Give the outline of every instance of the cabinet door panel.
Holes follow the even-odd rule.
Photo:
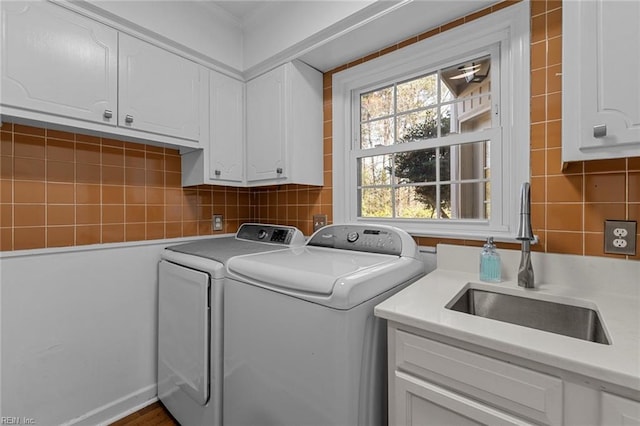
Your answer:
[[[2,2],[2,104],[18,108],[89,121],[116,125],[117,101],[117,31],[63,8],[47,2]]]
[[[288,172],[285,167],[286,151],[286,124],[285,120],[289,118],[285,113],[286,109],[285,100],[286,93],[285,80],[285,65],[248,82],[247,87],[247,168],[247,181],[252,181],[281,178],[286,178]]]
[[[211,71],[210,78],[210,146],[209,150],[210,166],[210,178],[216,180],[241,182],[243,178],[244,165],[243,152],[243,144],[244,84],[239,81],[215,72]]]
[[[200,136],[201,68],[195,63],[150,44],[124,34],[120,34],[119,47],[119,109],[118,124],[123,127],[198,141]]]
[[[583,139],[585,147],[596,146],[608,143],[624,144],[631,143],[640,143],[640,28],[640,2],[605,1],[600,0],[585,6],[587,22],[598,36],[598,40],[585,54],[592,57],[590,66],[584,69],[586,81],[595,81],[594,89],[586,92],[589,108],[586,112],[590,117],[590,124],[596,125],[603,124],[607,125],[607,133],[612,140],[608,141],[606,135],[601,141],[593,136],[593,132],[587,129],[588,138]],[[590,60],[586,56],[585,61]]]
[[[605,426],[640,426],[640,402],[602,392],[602,401],[601,424]]]
[[[401,372],[395,371],[395,407],[396,419],[390,419],[390,424],[399,425],[458,425],[462,426],[481,425],[529,425],[532,424],[507,414],[425,381],[416,378]]]
[[[493,404],[522,416],[533,419],[543,424],[561,425],[563,420],[563,385],[561,379],[468,351],[450,346],[398,330],[396,334],[396,367],[431,381],[454,387],[478,400]]]
[[[640,3],[636,1],[619,1],[596,0],[588,1],[567,2],[563,7],[563,161],[624,157],[640,155],[640,26]]]

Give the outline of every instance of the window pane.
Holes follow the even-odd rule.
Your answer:
[[[394,120],[391,118],[364,123],[361,124],[361,141],[360,145],[361,149],[366,149],[373,148],[380,145],[389,145],[393,144],[394,136],[394,131],[393,126]]]
[[[440,80],[441,84],[440,85],[440,102],[448,102],[455,99],[455,97],[454,93],[450,90],[448,85],[441,79]]]
[[[365,157],[359,160],[360,166],[359,186],[388,185],[391,183],[391,156],[389,155]]]
[[[359,189],[360,209],[360,217],[392,217],[392,207],[391,188],[364,188]]]
[[[398,131],[399,143],[402,143],[437,137],[437,131],[436,108],[430,109],[398,116]]]
[[[477,142],[358,158],[358,211],[360,217],[452,220],[469,219],[488,219],[490,210],[490,164],[489,141]],[[360,150],[444,137],[451,134],[472,133],[492,127],[492,106],[490,74],[491,56],[482,56],[412,80],[404,81],[360,95]],[[408,145],[397,149],[408,149]]]
[[[443,131],[442,135],[445,136],[450,133],[467,133],[492,128],[491,104],[491,100],[490,96],[483,96],[481,97],[466,98],[463,100],[446,106],[442,108],[443,124]],[[445,131],[445,120],[451,131]]]
[[[489,93],[490,89],[490,72],[491,63],[490,56],[485,56],[449,67],[441,71],[442,84],[441,93],[441,101],[446,102],[447,100],[481,94]]]
[[[361,121],[368,121],[380,117],[387,116],[393,114],[394,105],[393,98],[393,86],[388,87],[360,95],[361,111]]]
[[[396,204],[396,216],[400,218],[425,218],[434,219],[437,215],[435,210],[436,202],[436,186],[432,186],[404,187],[397,188],[395,196]]]
[[[440,108],[440,136],[448,136],[451,132],[451,116],[452,110],[451,105],[447,105]]]
[[[411,151],[403,153],[399,153],[395,155],[395,176],[398,184],[415,183],[436,182],[437,176],[438,148],[431,149]]]
[[[448,166],[450,169],[450,178],[446,179],[442,178],[441,180],[452,180],[456,181],[467,180],[483,180],[487,174],[486,151],[489,141],[452,146],[450,155],[448,159],[443,158],[441,164],[441,171]]]
[[[437,103],[437,77],[436,73],[398,84],[397,89],[397,94],[398,112],[408,111],[426,107]]]
[[[487,219],[487,213],[486,195],[487,191],[487,182],[474,182],[470,183],[466,183],[447,185],[443,185],[442,190],[442,202],[443,208],[449,211],[451,219]]]

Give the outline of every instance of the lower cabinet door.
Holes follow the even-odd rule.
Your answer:
[[[530,425],[530,423],[438,386],[399,371],[395,371],[395,388],[393,418],[390,419],[390,425],[406,425],[417,426],[436,425],[454,425],[458,426],[475,425]]]
[[[604,426],[640,426],[640,402],[603,392],[602,394],[601,407],[601,420],[600,424]]]

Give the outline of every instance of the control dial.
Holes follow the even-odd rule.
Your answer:
[[[265,239],[263,238],[267,237],[268,233],[266,230],[262,229],[258,231],[257,239],[258,238],[260,240]]]
[[[359,236],[358,232],[356,232],[355,231],[347,234],[347,240],[349,243],[353,243],[358,240]]]

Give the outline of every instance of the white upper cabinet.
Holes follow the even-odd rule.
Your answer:
[[[53,115],[112,125],[116,125],[117,103],[117,31],[111,28],[47,2],[2,2],[2,59],[1,100],[2,106],[21,111],[43,111]]]
[[[210,71],[209,122],[209,138],[202,148],[182,154],[183,186],[210,184],[233,186],[256,186],[278,184],[292,184],[323,185],[322,102],[322,74],[310,67],[298,61],[281,66],[246,83],[231,78],[214,71]]]
[[[285,126],[286,106],[285,102],[286,92],[285,80],[286,76],[286,66],[282,66],[247,82],[247,115],[248,119],[247,132],[248,158],[247,180],[252,181],[286,178],[288,172],[285,168],[285,164],[287,152]]]
[[[250,185],[264,185],[286,183],[317,185],[323,185],[322,96],[322,74],[300,61],[293,61],[247,82],[247,180]]]
[[[210,137],[209,144],[209,176],[213,183],[234,182],[243,182],[244,176],[244,83],[211,70],[210,75],[210,122],[209,133]]]
[[[206,106],[207,93],[202,90],[206,87],[207,71],[197,64],[165,50],[130,36],[121,33],[119,43],[119,102],[118,125],[133,129],[197,141],[201,138],[201,114],[206,115]]]
[[[214,71],[209,71],[209,115],[208,119],[209,127],[209,139],[203,142],[203,149],[190,151],[182,155],[182,186],[188,186],[204,184],[211,184],[231,186],[244,186],[245,182],[244,166],[245,162],[244,151],[245,144],[244,131],[244,99],[245,83]]]
[[[563,3],[563,161],[627,157],[640,155],[640,25],[640,1],[626,1],[594,0],[590,1],[569,1]]]

